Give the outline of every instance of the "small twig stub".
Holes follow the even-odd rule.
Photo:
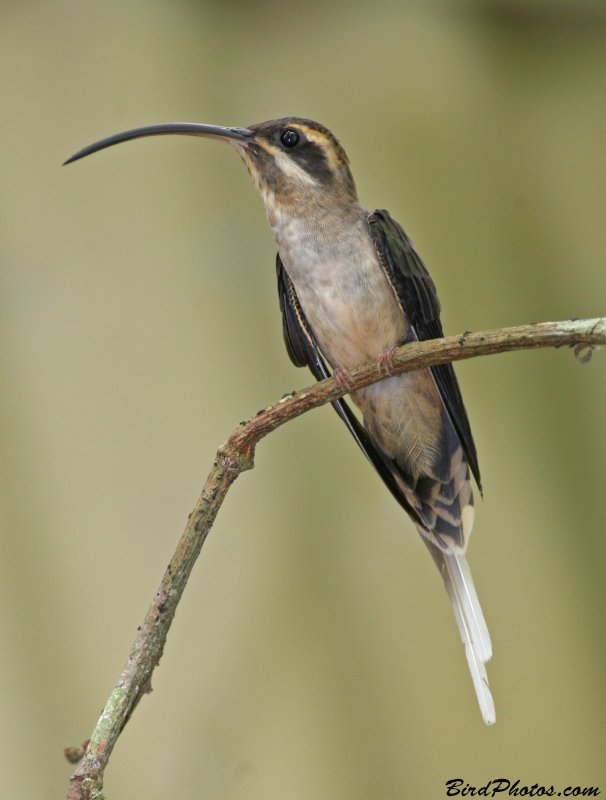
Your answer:
[[[586,364],[591,360],[594,347],[590,345],[580,343],[575,346],[574,350],[574,354],[578,362],[582,364]],[[585,350],[588,351],[583,355],[580,354]]]

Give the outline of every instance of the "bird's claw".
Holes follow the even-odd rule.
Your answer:
[[[350,391],[354,384],[353,379],[347,369],[339,367],[334,370],[334,377],[338,384],[341,389],[345,391]]]
[[[394,352],[398,349],[398,345],[393,345],[395,346],[390,347],[384,351],[378,356],[377,361],[377,369],[380,375],[384,367],[386,375],[391,375],[392,360]]]

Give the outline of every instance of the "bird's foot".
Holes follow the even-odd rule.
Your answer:
[[[394,352],[398,349],[398,344],[390,347],[384,351],[378,356],[377,361],[377,368],[380,375],[384,367],[386,375],[391,375],[392,360]]]
[[[337,382],[340,388],[346,391],[350,391],[354,384],[353,380],[350,374],[347,369],[339,367],[334,370],[333,376]]]

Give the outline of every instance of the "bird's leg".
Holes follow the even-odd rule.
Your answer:
[[[334,370],[333,376],[337,382],[340,388],[346,391],[350,391],[353,385],[353,380],[350,374],[346,368],[339,367]]]
[[[392,358],[394,353],[398,348],[399,345],[395,345],[388,348],[379,355],[377,359],[377,368],[380,375],[383,367],[384,367],[387,375],[391,375]]]

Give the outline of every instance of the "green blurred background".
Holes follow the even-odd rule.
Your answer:
[[[125,144],[62,170],[60,163],[83,145],[126,128],[173,119],[239,126],[287,115],[309,116],[329,126],[347,148],[363,203],[387,208],[406,226],[439,286],[446,333],[606,313],[606,17],[603,5],[580,2],[246,2],[4,0],[0,7],[0,376],[1,502],[0,797],[44,800],[64,796],[70,771],[61,749],[87,739],[112,688],[220,443],[238,422],[311,378],[291,366],[283,346],[274,272],[275,247],[260,200],[235,152],[215,142],[177,136]],[[489,730],[481,721],[463,651],[442,582],[415,531],[329,408],[313,412],[276,432],[258,448],[256,469],[236,483],[205,546],[175,621],[151,696],[144,699],[117,745],[105,778],[107,799],[393,800],[443,797],[445,781],[457,777],[478,786],[499,777],[554,786],[606,786],[605,674],[606,354],[582,367],[568,350],[517,353],[466,362],[457,368],[476,438],[485,487],[468,556],[495,645],[489,675],[497,707],[497,725]]]

